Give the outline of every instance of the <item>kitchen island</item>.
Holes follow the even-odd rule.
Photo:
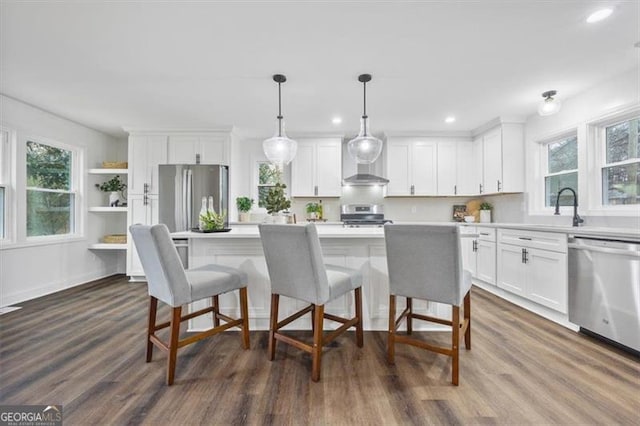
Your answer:
[[[366,330],[386,330],[388,326],[388,280],[384,234],[383,228],[347,228],[337,225],[321,225],[317,227],[325,262],[360,270],[363,275],[363,325]],[[269,277],[257,226],[246,225],[234,227],[228,232],[213,233],[179,232],[171,234],[174,239],[188,239],[189,253],[189,267],[196,267],[211,263],[215,263],[238,268],[247,273],[249,277],[248,292],[250,326],[251,330],[267,330],[269,325],[270,301],[271,295]],[[354,313],[353,294],[349,294],[328,304],[326,308],[327,312],[344,317],[351,317]],[[425,314],[450,317],[451,306],[436,303],[416,300],[414,304],[414,311]],[[304,303],[283,296],[280,307],[280,317],[283,318],[304,307]],[[231,293],[220,297],[221,309],[236,315],[240,312],[237,296]],[[311,329],[310,316],[305,316],[288,325],[289,329]],[[190,329],[203,329],[211,326],[211,317],[203,316],[200,320],[191,322]],[[439,325],[420,322],[416,322],[414,329],[441,329]],[[202,301],[192,307],[194,309],[206,306],[206,302]],[[327,321],[327,328],[337,327],[338,324]]]

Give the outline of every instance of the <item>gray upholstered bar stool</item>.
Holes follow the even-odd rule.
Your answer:
[[[390,293],[389,308],[388,361],[394,364],[395,342],[404,343],[452,357],[452,383],[458,386],[459,364],[459,333],[464,334],[466,348],[471,349],[470,289],[471,285],[470,272],[463,270],[460,252],[460,238],[458,226],[452,225],[410,225],[388,224],[384,227],[385,235]],[[439,347],[411,337],[412,331],[412,318],[452,326],[452,347]],[[452,320],[417,314],[413,312],[412,298],[422,299],[452,305]],[[406,308],[396,320],[396,296],[406,297]],[[396,332],[403,319],[407,321],[407,335],[400,335]],[[464,301],[464,320],[460,323],[460,306]]]
[[[259,228],[270,279],[272,291],[268,356],[270,360],[274,359],[277,339],[310,353],[312,357],[312,381],[320,380],[322,348],[352,326],[356,327],[356,340],[359,347],[363,347],[362,308],[361,292],[362,276],[358,270],[332,265],[324,265],[319,239],[315,225],[269,225],[261,224]],[[279,332],[281,328],[309,312],[312,312],[313,341],[311,345]],[[353,290],[355,291],[355,318],[348,319],[325,313],[324,308],[325,304]],[[278,322],[279,299],[281,295],[306,302],[311,305]],[[323,322],[325,318],[343,324],[325,336],[323,330]]]
[[[171,385],[174,381],[177,353],[177,349],[221,332],[236,325],[242,329],[242,343],[245,350],[249,348],[248,310],[247,303],[247,274],[234,268],[211,264],[196,268],[185,270],[165,224],[150,226],[136,224],[129,227],[148,282],[149,304],[146,361],[151,362],[154,344],[168,353],[167,384]],[[205,314],[213,311],[215,327],[179,340],[180,322]],[[240,297],[241,318],[234,319],[219,312],[218,295],[239,289]],[[182,305],[210,297],[213,306],[182,316]],[[158,299],[172,307],[171,321],[156,324],[156,314]],[[162,342],[154,332],[170,326],[170,337],[168,343]],[[221,318],[226,324],[220,325]]]

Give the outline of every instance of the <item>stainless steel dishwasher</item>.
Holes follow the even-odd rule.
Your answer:
[[[594,237],[573,236],[569,240],[568,271],[569,286],[568,299],[569,321],[581,327],[581,331],[601,336],[635,351],[640,351],[640,241],[632,241]]]

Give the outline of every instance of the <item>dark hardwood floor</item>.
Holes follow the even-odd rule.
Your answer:
[[[638,424],[640,420],[640,361],[626,353],[559,326],[474,287],[472,294],[472,351],[460,350],[460,387],[450,385],[450,358],[403,345],[396,346],[396,366],[388,366],[385,358],[386,332],[366,332],[364,349],[356,348],[353,332],[341,336],[324,351],[321,382],[310,381],[311,356],[280,343],[273,363],[267,360],[267,331],[251,332],[251,350],[242,351],[239,332],[228,332],[179,350],[175,385],[165,386],[166,356],[156,349],[153,363],[144,363],[147,299],[146,284],[129,284],[123,276],[115,276],[25,303],[22,310],[0,315],[0,404],[63,404],[64,424],[332,424]],[[438,332],[436,342],[446,344],[450,335]],[[159,313],[168,318],[169,310],[164,307]]]

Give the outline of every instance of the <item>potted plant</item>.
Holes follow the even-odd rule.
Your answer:
[[[236,203],[239,214],[239,222],[249,222],[250,215],[249,212],[251,210],[254,200],[248,197],[236,197]]]
[[[306,206],[307,218],[311,220],[315,220],[320,218],[321,208],[320,204],[315,202],[311,202],[306,204]]]
[[[284,191],[286,188],[286,184],[282,183],[276,183],[274,187],[270,189],[265,199],[265,206],[268,213],[272,215],[274,219],[274,223],[285,223],[287,218],[278,213],[291,207],[291,201],[286,198]]]
[[[205,213],[201,213],[199,217],[199,224],[202,231],[208,231],[219,230],[223,229],[226,215],[226,211],[223,211],[219,214],[212,210],[207,209]]]
[[[99,189],[104,192],[109,192],[109,207],[118,207],[120,200],[119,193],[126,188],[126,184],[120,180],[120,175],[116,175],[108,181],[98,184],[94,185]]]
[[[490,223],[491,221],[491,212],[492,208],[493,208],[491,204],[487,202],[483,202],[480,206],[480,222],[483,223]]]

